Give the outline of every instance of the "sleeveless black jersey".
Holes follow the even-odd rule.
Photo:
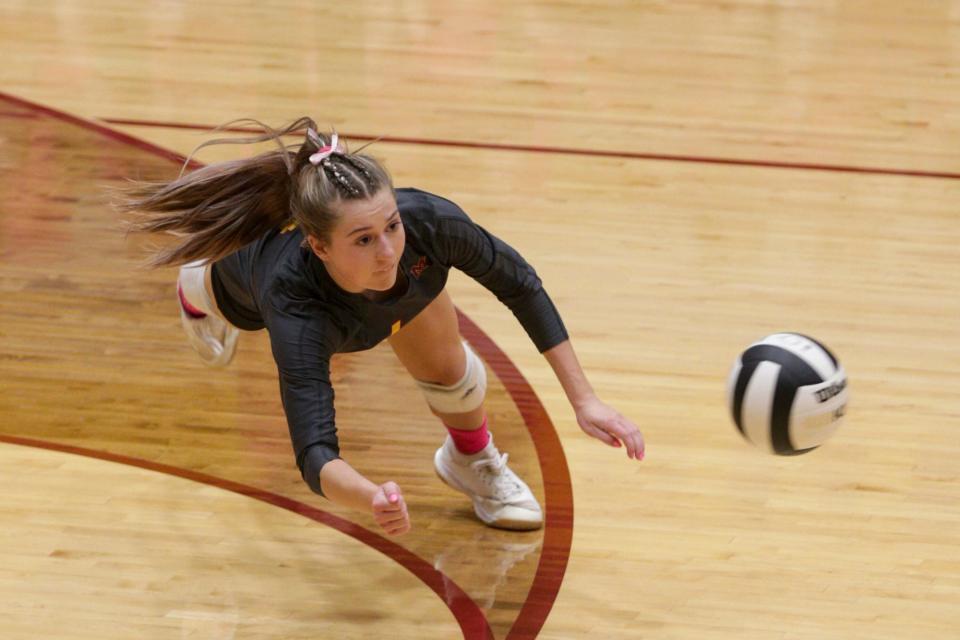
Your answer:
[[[568,336],[560,317],[534,270],[516,251],[472,221],[457,205],[441,197],[414,189],[396,189],[396,200],[407,240],[398,266],[400,287],[388,297],[377,301],[342,289],[330,277],[323,264],[305,244],[301,230],[272,232],[212,265],[212,282],[218,308],[231,323],[244,330],[267,329],[279,376],[281,395],[296,459],[304,479],[315,492],[320,493],[319,471],[325,463],[340,456],[335,425],[334,392],[330,382],[329,365],[332,354],[370,349],[410,321],[444,289],[450,268],[457,268],[481,283],[513,312],[541,353],[563,342]]]

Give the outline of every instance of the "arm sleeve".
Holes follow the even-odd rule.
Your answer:
[[[568,334],[558,312],[532,266],[513,248],[475,223],[458,207],[449,202],[449,211],[440,217],[438,225],[438,248],[449,266],[456,267],[483,285],[511,310],[541,353],[567,340]]]
[[[339,333],[334,330],[332,324],[320,318],[302,318],[288,315],[276,314],[271,319],[270,335],[271,347],[278,369],[281,397],[297,464],[304,480],[315,493],[323,495],[320,483],[320,470],[328,461],[339,458],[339,448],[335,421],[334,392],[330,380],[329,363],[336,337]]]

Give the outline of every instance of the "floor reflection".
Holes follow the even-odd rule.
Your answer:
[[[498,592],[502,592],[500,604],[505,604],[508,610],[511,599],[515,600],[518,607],[522,604],[524,594],[517,594],[504,587],[510,582],[513,574],[522,579],[531,573],[532,568],[525,566],[536,562],[539,556],[536,552],[542,544],[542,532],[533,532],[528,534],[487,529],[482,529],[469,537],[456,541],[435,556],[434,567],[455,583],[471,585],[470,595],[485,612],[490,612],[498,601]],[[447,595],[448,601],[455,593],[452,589]]]

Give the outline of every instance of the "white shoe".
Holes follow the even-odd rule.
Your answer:
[[[180,308],[181,323],[187,336],[189,342],[204,363],[212,367],[224,367],[231,361],[234,355],[239,332],[237,328],[230,325],[214,314],[208,313],[204,318],[194,318],[185,311],[179,301],[178,292],[178,304]]]
[[[491,440],[481,452],[471,455],[465,455],[456,450],[452,440],[448,434],[443,446],[438,449],[434,458],[435,469],[440,478],[451,487],[472,498],[475,513],[487,525],[510,530],[532,530],[541,528],[543,520],[542,509],[529,488],[507,465],[507,454],[500,454]]]

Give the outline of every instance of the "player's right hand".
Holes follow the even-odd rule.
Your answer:
[[[390,481],[380,485],[379,490],[374,496],[372,503],[372,509],[374,517],[379,526],[389,535],[400,535],[410,530],[410,522],[406,505],[399,487],[395,482]]]

